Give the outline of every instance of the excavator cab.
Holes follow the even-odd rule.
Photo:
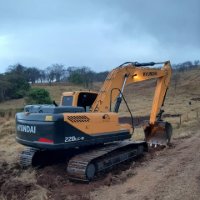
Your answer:
[[[90,112],[89,111],[96,98],[98,94],[97,92],[89,91],[77,91],[73,92],[64,92],[62,95],[60,103],[60,106],[70,106],[83,107],[86,112]]]

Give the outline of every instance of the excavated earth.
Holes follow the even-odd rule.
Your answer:
[[[63,163],[42,168],[36,169],[27,169],[27,173],[32,173],[34,170],[34,181],[27,182],[19,178],[24,172],[17,163],[9,164],[4,160],[0,160],[0,199],[39,199],[32,194],[37,194],[42,188],[46,191],[46,195],[41,195],[41,199],[54,199],[58,200],[67,199],[80,199],[84,200],[91,199],[99,200],[112,199],[124,199],[147,200],[154,199],[158,200],[165,199],[179,199],[183,200],[194,199],[200,199],[200,130],[190,136],[174,139],[171,146],[163,149],[152,149],[142,157],[134,161],[119,166],[111,172],[99,175],[92,183],[78,183],[69,181],[66,172],[66,164]]]

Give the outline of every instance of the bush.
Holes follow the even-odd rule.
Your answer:
[[[38,88],[32,88],[28,93],[26,99],[26,103],[29,104],[51,104],[52,102],[52,100],[51,99],[48,91],[44,89]]]
[[[0,102],[3,101],[10,99],[17,99],[22,98],[26,95],[30,88],[30,84],[21,76],[17,74],[7,73],[6,74],[0,75]]]

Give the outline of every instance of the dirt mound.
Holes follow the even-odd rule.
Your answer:
[[[15,180],[9,181],[11,180],[7,181],[1,186],[1,191],[2,195],[3,195],[8,199],[13,199],[11,200],[17,199],[15,200],[22,199],[27,199],[25,198],[28,193],[29,192],[36,189],[35,185],[30,183],[25,183],[21,181]]]
[[[69,181],[66,171],[66,164],[62,164],[51,166],[46,167],[37,171],[37,184],[49,190],[50,191],[49,198],[50,199],[58,199],[60,200],[65,199],[70,196],[74,199],[89,199],[90,193],[90,192],[95,190],[102,186],[109,186],[115,184],[119,184],[123,182],[128,178],[134,175],[132,169],[135,165],[135,162],[130,162],[125,164],[124,164],[115,169],[111,172],[106,174],[99,174],[94,181],[90,183],[84,182],[81,183],[77,182],[73,182]],[[138,162],[140,162],[139,159]]]
[[[69,181],[66,171],[66,164],[62,164],[50,166],[44,167],[46,168],[38,169],[37,172],[36,178],[37,180],[37,184],[45,188],[49,191],[48,199],[57,199],[61,200],[67,197],[71,199],[90,199],[90,193],[93,191],[98,190],[98,188],[116,185],[119,185],[125,182],[136,174],[134,169],[145,164],[145,162],[153,158],[157,155],[160,150],[161,152],[163,148],[155,150],[156,149],[150,149],[149,153],[148,153],[134,161],[124,163],[113,169],[112,172],[108,172],[105,174],[99,174],[94,181],[89,183],[85,182],[80,183],[78,182],[73,182]]]
[[[28,192],[33,190],[37,188],[33,185],[35,184],[28,183],[15,179],[18,175],[19,176],[22,170],[20,169],[19,165],[15,164],[17,165],[9,166],[5,161],[1,163],[0,164],[0,184],[1,196],[2,196],[6,199],[13,199],[11,200],[18,199],[25,199],[26,196]]]

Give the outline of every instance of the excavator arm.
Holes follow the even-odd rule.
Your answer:
[[[163,132],[167,129],[171,131],[171,127],[169,127],[169,123],[162,122],[161,120],[162,108],[170,81],[171,76],[172,72],[171,66],[169,61],[161,63],[153,63],[155,62],[147,63],[125,63],[114,69],[109,73],[96,99],[91,108],[91,112],[111,112],[111,103],[115,102],[114,112],[118,112],[119,108],[122,98],[122,94],[124,90],[125,86],[129,85],[134,83],[152,79],[157,79],[157,82],[153,100],[152,107],[150,115],[150,119],[144,126],[145,137],[148,142],[155,144],[161,144],[168,143],[170,139],[171,133],[164,134],[166,137],[163,138]],[[146,66],[153,66],[157,64],[163,64],[162,68],[150,68]]]

